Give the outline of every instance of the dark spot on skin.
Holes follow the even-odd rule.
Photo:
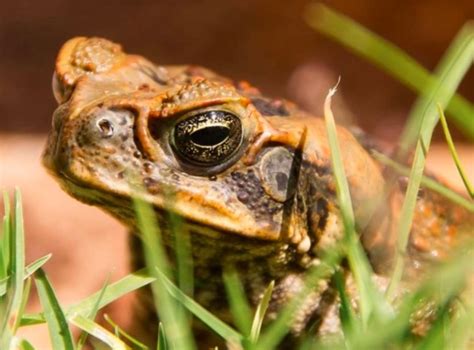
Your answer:
[[[331,168],[329,164],[325,164],[321,166],[316,166],[315,168],[318,175],[322,177],[323,176],[331,174]]]
[[[145,162],[143,165],[145,171],[149,173],[153,170],[153,166],[154,167],[152,163],[148,162]]]
[[[402,177],[398,177],[397,181],[399,189],[402,191],[406,191],[406,190],[408,186],[408,177],[404,176],[400,176]]]
[[[147,177],[145,179],[144,177],[143,183],[144,181],[144,185],[148,187],[148,186],[153,185],[157,183],[153,178]]]
[[[150,193],[155,194],[159,193],[160,186],[159,185],[158,181],[152,178],[148,177],[146,177],[145,179],[144,177],[143,183],[146,188]]]
[[[257,219],[272,219],[273,214],[277,213],[283,207],[282,203],[277,202],[265,193],[259,178],[252,169],[249,169],[245,172],[235,171],[230,174],[230,178],[226,178],[226,182],[230,185],[231,189],[235,192],[237,199],[252,211],[252,215]]]
[[[318,228],[322,230],[323,230],[326,225],[328,214],[328,202],[323,198],[319,198],[317,201],[317,212],[319,216]]]
[[[420,187],[417,194],[417,198],[419,199],[424,197],[426,193],[425,194],[425,189],[421,187]]]
[[[119,179],[123,179],[124,177],[125,171],[122,171],[118,173],[117,176]]]
[[[133,154],[134,157],[137,158],[141,158],[141,153],[137,151],[134,151]]]
[[[278,191],[282,191],[286,190],[287,185],[288,181],[288,177],[285,173],[279,172],[275,175],[275,178],[277,183],[277,187]]]
[[[120,137],[123,142],[127,141],[128,137],[128,134],[126,133],[122,133],[120,136]]]
[[[238,191],[237,192],[237,197],[239,200],[239,201],[243,202],[247,202],[249,198],[249,194],[246,191],[240,190]]]
[[[216,181],[217,179],[218,178],[214,175],[212,175],[207,178],[211,181]]]
[[[289,116],[290,114],[286,108],[283,101],[279,100],[272,100],[259,97],[251,99],[252,103],[255,107],[262,115],[267,116]]]
[[[127,124],[127,120],[125,116],[122,116],[119,121],[119,125],[123,125],[122,126]]]

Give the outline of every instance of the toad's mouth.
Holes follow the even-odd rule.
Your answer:
[[[179,223],[173,227],[173,223],[170,219],[171,210],[158,207],[150,203],[153,208],[158,228],[165,245],[174,248],[178,228],[184,230],[189,233],[193,249],[193,255],[199,254],[205,249],[221,250],[234,260],[245,260],[251,258],[267,256],[287,245],[287,243],[254,237],[250,237],[246,233],[226,230],[216,225],[207,224],[184,217],[176,213]],[[139,232],[136,212],[134,208],[133,201],[128,195],[116,193],[109,194],[100,189],[85,183],[63,171],[57,176],[63,189],[73,197],[84,203],[100,207],[128,227],[132,233]]]
[[[195,265],[220,265],[224,260],[230,263],[235,263],[278,255],[282,252],[291,260],[293,249],[287,244],[283,242],[265,240],[257,237],[253,238],[247,235],[222,229],[216,226],[205,225],[196,221],[178,215],[178,224],[174,223],[170,219],[169,211],[159,207],[153,206],[158,230],[164,244],[172,252],[176,247],[176,241],[183,233],[189,235],[190,247]],[[140,232],[132,199],[124,195],[110,195],[84,184],[68,175],[61,174],[61,184],[70,195],[84,203],[97,206],[103,209],[128,227],[132,234]]]

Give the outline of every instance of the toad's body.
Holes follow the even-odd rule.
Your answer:
[[[160,218],[170,205],[168,194],[172,193],[172,210],[183,218],[191,237],[196,279],[195,299],[220,317],[226,317],[227,308],[221,281],[221,268],[229,263],[238,269],[250,298],[255,306],[269,282],[275,279],[276,285],[270,308],[270,316],[301,287],[302,275],[307,268],[318,261],[323,251],[337,242],[343,233],[335,192],[335,185],[330,166],[330,153],[323,121],[307,114],[287,101],[267,99],[247,83],[236,84],[204,68],[192,66],[157,66],[142,57],[125,54],[117,44],[98,38],[75,38],[65,43],[58,57],[53,85],[59,106],[53,115],[53,126],[44,157],[45,164],[60,181],[64,189],[78,199],[104,208],[136,232],[134,213],[130,203],[130,181],[138,181],[144,188],[144,199],[152,204]],[[363,241],[376,271],[383,273],[390,267],[395,247],[395,226],[401,200],[401,189],[397,186],[386,200],[381,200],[385,182],[381,167],[346,129],[338,128],[338,137],[353,202],[358,230],[363,234]],[[467,212],[446,203],[431,192],[426,191],[419,201],[408,250],[407,276],[415,276],[432,260],[443,256],[464,231],[460,223],[469,221]],[[335,294],[328,283],[323,283],[299,316],[293,327],[293,334],[299,334],[310,321],[317,324],[317,333],[337,331],[337,309],[333,307]],[[166,227],[166,220],[162,220],[165,244],[172,246],[172,239]],[[139,262],[140,252],[134,251]]]

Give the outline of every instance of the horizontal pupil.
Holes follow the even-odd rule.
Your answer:
[[[210,126],[198,130],[194,132],[190,136],[190,138],[193,143],[200,146],[213,146],[217,145],[226,140],[229,136],[230,132],[229,128],[222,126]]]

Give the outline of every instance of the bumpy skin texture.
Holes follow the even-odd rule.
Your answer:
[[[104,39],[79,37],[69,40],[60,50],[53,79],[53,90],[59,105],[53,116],[53,126],[44,155],[44,163],[66,191],[81,201],[102,207],[137,232],[131,201],[132,192],[130,182],[138,182],[144,189],[143,198],[153,205],[163,227],[164,242],[170,247],[174,244],[163,214],[169,206],[168,194],[173,193],[172,210],[183,218],[191,238],[196,278],[195,299],[223,319],[229,319],[221,278],[222,267],[230,263],[238,269],[252,303],[256,304],[270,280],[277,281],[270,307],[269,318],[301,288],[303,272],[310,266],[317,263],[323,251],[334,245],[342,237],[342,226],[335,197],[335,186],[330,166],[330,153],[323,120],[307,114],[288,101],[267,98],[246,82],[235,83],[204,68],[193,66],[158,66],[139,56],[125,54],[120,46]],[[396,185],[385,199],[381,198],[385,184],[383,170],[347,129],[339,127],[337,133],[354,206],[357,226],[375,270],[382,274],[390,268],[395,250],[395,228],[404,189]],[[411,279],[448,252],[472,226],[472,216],[427,190],[420,195],[409,245],[406,277]],[[310,323],[317,334],[336,332],[339,327],[334,289],[329,280],[322,283],[305,304],[292,328],[292,336],[298,336]],[[141,265],[141,253],[137,245],[133,251],[137,265]],[[208,147],[213,142],[225,145],[215,150]],[[211,118],[211,129],[201,126]],[[382,288],[384,277],[374,277]]]

